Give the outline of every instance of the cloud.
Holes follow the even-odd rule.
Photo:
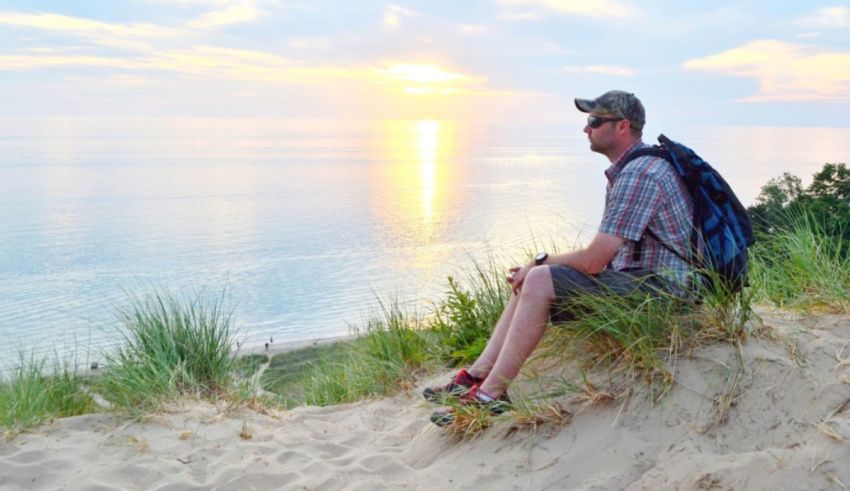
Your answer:
[[[394,63],[386,68],[378,70],[382,74],[389,80],[412,83],[443,84],[469,82],[476,80],[477,78],[458,73],[447,71],[438,66],[430,64],[402,63]]]
[[[183,3],[201,4],[208,12],[179,28],[171,28],[149,24],[121,24],[49,13],[24,13],[0,11],[0,24],[74,36],[90,43],[74,43],[63,40],[64,47],[31,49],[15,53],[0,53],[0,71],[43,70],[68,67],[97,71],[98,76],[111,77],[123,83],[138,83],[146,78],[188,77],[210,80],[237,80],[321,85],[338,83],[342,80],[383,87],[387,92],[444,95],[470,92],[474,88],[483,94],[487,89],[484,78],[422,62],[350,63],[332,63],[323,65],[311,58],[295,59],[260,50],[238,49],[207,44],[197,45],[196,40],[208,37],[192,31],[256,20],[261,13],[255,6],[258,1],[183,0]],[[332,47],[331,39],[322,37],[302,37],[292,41],[289,47],[300,51]],[[419,15],[414,11],[391,4],[386,13],[402,18]],[[121,51],[91,49],[93,45],[127,48]]]
[[[589,66],[568,66],[563,68],[563,71],[569,73],[585,73],[606,75],[613,76],[626,77],[634,75],[635,72],[631,69],[623,67],[604,65],[593,65]]]
[[[488,29],[484,26],[480,25],[464,25],[460,27],[460,32],[467,34],[478,34],[486,31]]]
[[[746,102],[811,101],[825,102],[834,101],[850,101],[850,52],[828,51],[818,47],[775,40],[757,40],[736,48],[702,58],[687,61],[682,66],[687,69],[699,70],[755,79],[758,83],[758,90],[756,94],[739,100]]]
[[[531,21],[537,21],[543,19],[543,14],[540,12],[532,12],[529,11],[525,12],[501,12],[498,14],[498,18],[503,20],[524,22]]]
[[[253,22],[260,17],[261,12],[252,1],[244,1],[242,2],[230,2],[222,4],[220,7],[204,14],[198,18],[188,22],[187,27],[194,29],[212,29],[233,24]]]
[[[557,13],[597,18],[624,18],[631,17],[637,14],[637,10],[628,5],[619,2],[615,0],[497,0],[501,4],[507,6],[537,7]],[[523,12],[513,20],[536,20],[540,16],[531,12]]]
[[[335,44],[331,38],[320,36],[312,36],[308,37],[301,37],[290,39],[287,43],[288,46],[295,49],[304,50],[325,50],[334,47]]]
[[[134,23],[130,24],[110,23],[82,18],[50,13],[27,13],[0,11],[0,24],[18,28],[33,29],[76,36],[95,44],[108,47],[138,51],[144,51],[152,49],[151,43],[156,41],[176,38],[185,34],[182,30],[144,23]]]
[[[801,19],[796,24],[809,27],[832,28],[844,28],[850,26],[850,9],[838,6],[836,7],[829,7],[818,10],[812,14]]]
[[[67,54],[51,52],[36,52],[26,55],[0,55],[0,71],[27,70],[71,66],[81,68],[113,69],[104,77],[116,77],[124,83],[130,79],[136,83],[145,76],[155,76],[157,72],[168,75],[186,76],[209,80],[223,79],[262,82],[277,82],[312,85],[337,84],[343,80],[384,87],[390,92],[424,95],[486,94],[488,89],[482,86],[486,78],[449,70],[434,64],[397,62],[388,62],[378,65],[345,66],[341,65],[318,66],[264,52],[213,46],[196,46],[191,48],[162,50],[129,58]]]
[[[66,56],[68,55],[0,55],[0,71],[5,70],[22,70],[63,66],[94,67],[105,67],[127,69],[134,69],[143,68],[146,64],[135,61],[118,58],[78,55]]]
[[[151,24],[114,24],[82,18],[50,13],[24,13],[4,11],[0,11],[0,24],[10,25],[15,27],[32,28],[49,31],[62,32],[84,35],[103,35],[145,38],[157,38],[174,36],[178,31],[174,29],[167,28]]]
[[[416,14],[415,11],[395,5],[390,5],[385,11],[383,17],[383,23],[388,26],[393,27],[399,27],[401,24],[402,18],[407,18]]]

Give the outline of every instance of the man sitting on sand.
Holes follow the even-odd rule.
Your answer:
[[[605,155],[612,164],[605,172],[608,181],[603,218],[598,232],[586,248],[555,255],[542,252],[526,265],[512,268],[507,281],[512,285],[512,294],[482,354],[469,369],[462,369],[447,386],[425,389],[425,398],[436,402],[445,393],[460,395],[460,403],[484,405],[497,414],[507,409],[507,387],[542,338],[554,306],[565,305],[577,295],[611,293],[621,295],[642,291],[650,292],[659,290],[681,295],[691,273],[691,266],[681,258],[689,256],[693,203],[685,186],[669,162],[654,156],[639,157],[629,162],[630,153],[646,146],[642,141],[645,113],[643,105],[634,94],[612,90],[593,100],[575,99],[579,111],[589,114],[584,128],[592,151]],[[451,409],[441,409],[432,415],[432,421],[441,426],[453,421]]]

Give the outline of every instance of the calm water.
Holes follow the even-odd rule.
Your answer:
[[[204,287],[215,293],[228,286],[242,341],[257,347],[273,336],[276,343],[343,335],[375,306],[375,293],[423,306],[445,288],[445,277],[469,264],[469,255],[483,259],[488,249],[515,258],[532,247],[532,241],[570,243],[593,232],[601,214],[606,159],[589,151],[581,128],[568,126],[473,126],[441,121],[349,123],[260,120],[0,120],[0,193],[3,213],[0,222],[0,365],[12,362],[19,351],[65,355],[73,351],[81,361],[100,358],[100,351],[114,343],[115,307],[127,304],[127,295],[161,286],[181,293]],[[747,205],[767,180],[789,170],[807,181],[826,162],[850,162],[850,129],[702,128],[668,133],[690,144],[724,174]]]

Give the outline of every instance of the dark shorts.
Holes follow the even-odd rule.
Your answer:
[[[550,315],[552,322],[565,322],[575,318],[575,311],[570,308],[570,299],[589,294],[602,296],[609,295],[626,296],[640,292],[655,295],[661,295],[669,290],[669,285],[666,281],[647,270],[621,271],[604,270],[596,275],[589,275],[567,266],[557,265],[549,265],[556,299],[552,307]]]

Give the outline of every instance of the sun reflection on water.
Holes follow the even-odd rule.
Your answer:
[[[425,120],[417,123],[417,129],[420,158],[420,171],[422,194],[422,214],[423,224],[427,226],[432,224],[434,211],[433,206],[436,182],[436,164],[440,123],[433,120]]]
[[[428,246],[438,243],[445,234],[451,213],[463,198],[461,190],[465,172],[459,158],[457,128],[453,123],[435,120],[395,121],[382,123],[377,131],[376,159],[372,167],[373,210],[379,226],[387,228],[394,243],[388,245],[404,247],[416,256],[416,260],[424,265],[438,259],[436,252],[428,250]]]

